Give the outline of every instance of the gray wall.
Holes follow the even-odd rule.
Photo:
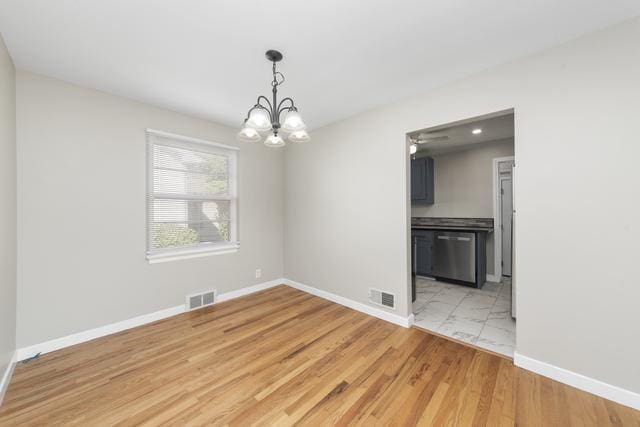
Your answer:
[[[434,160],[434,205],[423,205],[411,204],[411,216],[420,217],[450,217],[493,218],[493,158],[514,156],[514,146],[513,139],[504,140],[479,144],[455,151],[430,155]],[[487,240],[487,274],[494,274],[494,233],[489,233]]]
[[[17,80],[18,141],[18,274],[19,279],[17,345],[22,347],[182,304],[186,294],[212,288],[225,292],[283,276],[283,151],[268,149],[261,144],[242,144],[239,156],[239,232],[241,247],[240,252],[150,265],[145,258],[145,127],[236,145],[234,129],[19,70]],[[262,278],[254,279],[256,268],[262,268]]]
[[[518,294],[517,351],[523,355],[640,393],[640,343],[636,326],[640,323],[638,273],[640,181],[638,130],[636,125],[640,112],[640,18],[520,60],[494,68],[412,98],[367,112],[314,131],[312,142],[286,148],[285,277],[367,304],[367,288],[371,286],[395,292],[399,296],[398,313],[409,314],[409,217],[407,132],[508,109],[515,108],[515,153],[517,160],[514,197],[518,216],[515,229]]]
[[[15,68],[1,36],[0,37],[0,205],[0,335],[0,378],[2,377],[16,348],[15,334],[16,330],[16,113]]]

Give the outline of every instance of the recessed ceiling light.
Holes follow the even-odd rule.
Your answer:
[[[475,129],[473,129],[472,132],[475,136],[476,135],[481,134],[482,133],[482,129],[478,128]]]

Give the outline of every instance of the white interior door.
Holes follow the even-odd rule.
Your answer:
[[[518,220],[517,215],[517,201],[512,197],[513,210],[512,210],[512,269],[511,284],[512,282],[512,310],[511,314],[514,319],[516,318],[516,285],[517,280],[516,275],[516,266],[517,249],[516,234],[513,230],[515,230],[516,224]],[[515,163],[512,168],[512,189],[515,188],[514,182],[516,184],[517,176]],[[512,194],[513,197],[513,191]]]
[[[502,242],[502,274],[505,276],[511,277],[512,273],[512,267],[513,217],[513,193],[512,178],[501,179],[501,204],[502,232],[501,236]]]

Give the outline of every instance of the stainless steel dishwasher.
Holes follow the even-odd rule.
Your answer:
[[[471,232],[435,231],[434,254],[434,276],[443,278],[476,283],[476,238],[475,233]]]

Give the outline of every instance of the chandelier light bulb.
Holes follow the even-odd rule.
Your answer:
[[[409,151],[411,155],[415,154],[417,151],[417,144],[413,143],[415,144],[411,144],[409,148]]]
[[[291,110],[286,114],[284,122],[282,125],[282,129],[288,132],[294,132],[306,129],[306,127],[299,113],[295,110]]]
[[[270,147],[281,147],[285,145],[285,141],[278,135],[270,134],[267,138],[264,143],[265,146]]]
[[[260,141],[261,137],[257,130],[251,127],[245,125],[242,129],[237,135],[237,139],[244,142],[255,142]]]
[[[291,133],[288,138],[291,142],[308,142],[310,139],[310,137],[306,131],[307,130],[299,130],[301,131],[296,131]]]
[[[269,115],[266,110],[260,108],[256,108],[252,110],[246,123],[248,126],[260,132],[263,132],[271,129],[272,124]]]

